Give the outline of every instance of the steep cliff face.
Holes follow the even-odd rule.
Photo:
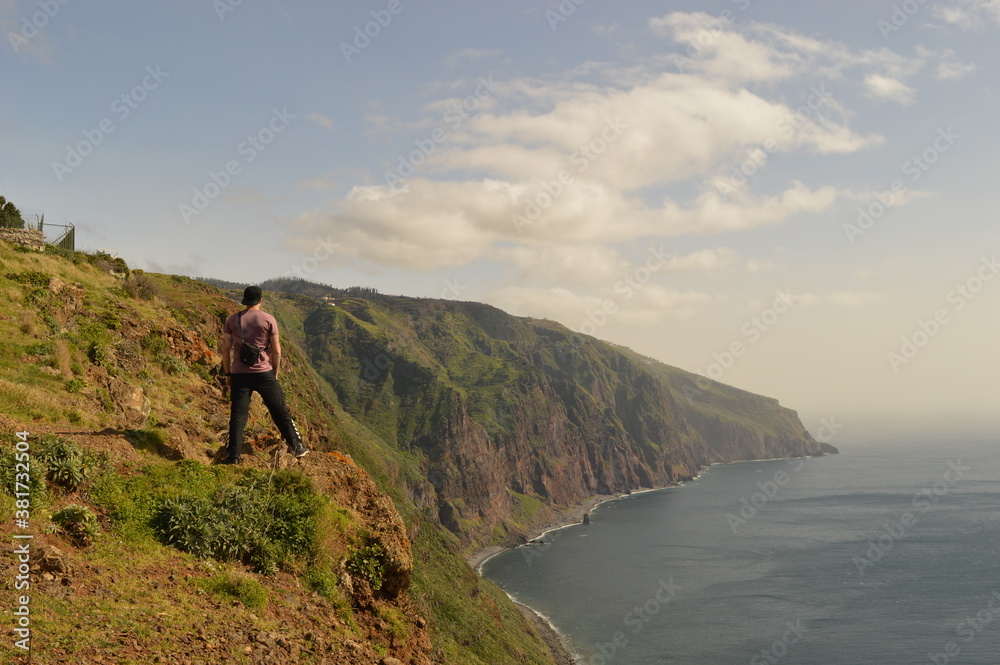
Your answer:
[[[334,290],[337,306],[318,305],[305,315],[300,344],[310,354],[310,362],[331,387],[346,410],[392,446],[417,460],[427,481],[417,480],[410,493],[466,546],[515,543],[531,525],[546,515],[544,507],[574,504],[590,496],[664,486],[692,477],[705,465],[716,462],[816,454],[818,449],[794,413],[772,400],[710,382],[595,339],[577,335],[553,322],[516,318],[487,305],[369,295],[364,298]]]

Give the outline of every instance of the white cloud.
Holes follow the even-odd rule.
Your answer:
[[[905,106],[912,105],[915,101],[915,89],[906,85],[899,80],[878,74],[870,74],[864,80],[870,96],[875,98],[893,101]]]
[[[653,324],[670,318],[681,319],[691,317],[700,308],[713,302],[712,295],[691,291],[682,291],[652,284],[646,284],[637,289],[622,290],[616,293],[610,289],[594,294],[584,294],[562,287],[543,288],[537,287],[509,287],[497,290],[487,297],[486,301],[515,315],[556,320],[577,332],[589,332],[588,328],[595,325],[595,317],[600,323],[596,336],[601,337],[600,328],[604,325],[624,325]],[[606,307],[610,302],[612,306],[606,317],[596,313],[606,311]]]
[[[520,278],[535,283],[553,282],[579,284],[608,284],[620,279],[630,265],[616,249],[599,245],[556,245],[541,247],[509,246],[497,248],[492,255],[496,259],[514,266],[520,270]]]
[[[533,223],[518,228],[511,217],[525,214],[525,205],[544,191],[543,187],[492,179],[452,182],[411,179],[405,188],[394,191],[384,186],[358,186],[332,210],[303,214],[292,222],[299,235],[308,238],[330,234],[345,241],[341,250],[350,257],[380,264],[420,270],[466,265],[483,258],[514,257],[512,250],[493,251],[504,243],[532,247],[571,243],[616,243],[643,237],[673,237],[689,234],[708,234],[743,230],[781,223],[795,214],[825,210],[833,204],[840,193],[832,187],[812,190],[797,182],[777,196],[746,198],[738,202],[725,200],[717,192],[705,192],[688,207],[666,198],[660,207],[648,207],[625,193],[589,181],[572,182]],[[732,258],[711,250],[686,261],[720,262]]]
[[[709,272],[717,271],[735,265],[739,260],[739,254],[727,246],[697,251],[685,256],[671,258],[662,269],[666,273]]]
[[[1000,0],[958,0],[952,4],[934,8],[934,15],[948,23],[955,25],[965,31],[980,29],[990,24],[1000,24]]]
[[[799,215],[826,211],[852,191],[833,185],[779,182],[763,194],[746,184],[723,194],[718,186],[739,162],[766,144],[770,153],[850,154],[881,143],[881,136],[860,134],[848,125],[852,114],[829,81],[844,87],[861,78],[872,95],[910,104],[916,92],[902,81],[924,67],[933,54],[926,50],[909,59],[884,49],[858,52],[841,43],[821,41],[771,25],[722,26],[705,45],[702,34],[709,15],[672,13],[649,22],[653,32],[682,46],[702,44],[685,72],[675,72],[668,53],[648,54],[627,67],[614,63],[588,63],[553,80],[525,77],[508,80],[424,159],[417,172],[396,189],[376,184],[359,185],[329,207],[292,219],[293,243],[305,248],[328,234],[339,240],[338,253],[359,263],[415,270],[454,268],[485,259],[503,264],[519,279],[574,285],[607,283],[629,263],[618,251],[625,243],[745,231],[785,223]],[[733,251],[715,247],[676,258],[663,273],[725,269],[741,262]],[[381,140],[408,128],[420,139],[439,118],[405,124],[383,113],[370,116],[373,133]],[[423,107],[427,114],[436,114],[453,101],[451,95]],[[770,262],[748,262],[745,269],[752,272],[774,268]],[[441,91],[466,91],[467,81],[440,85]],[[680,198],[665,193],[673,184],[693,193]],[[394,169],[396,158],[389,157],[385,168]],[[306,185],[323,187],[324,178]]]
[[[345,190],[352,186],[351,183],[361,182],[370,183],[371,177],[370,173],[366,170],[354,168],[342,168],[330,171],[318,177],[298,182],[298,187],[319,191],[330,191]]]
[[[23,60],[32,60],[48,68],[55,64],[59,52],[51,24],[55,22],[62,3],[55,5],[56,13],[50,16],[47,12],[40,12],[38,3],[28,0],[0,0],[0,37],[5,48],[15,53],[17,57]],[[46,20],[44,24],[34,17],[38,14],[43,14]]]
[[[934,72],[935,78],[942,80],[946,80],[963,78],[975,72],[977,68],[974,64],[961,62],[953,50],[947,48],[944,52]]]
[[[307,118],[326,129],[331,129],[334,125],[333,119],[325,115],[317,113],[308,113]]]

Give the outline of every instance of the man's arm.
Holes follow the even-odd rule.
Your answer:
[[[278,375],[281,357],[281,349],[278,334],[272,334],[269,339],[270,349],[270,360],[275,376]]]
[[[221,351],[223,372],[226,376],[227,384],[231,371],[231,364],[232,362],[231,353],[234,346],[232,336],[227,333],[223,334]]]

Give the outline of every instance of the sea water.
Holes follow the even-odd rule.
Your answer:
[[[794,664],[837,665],[1000,664],[1000,442],[939,442],[845,447],[840,455],[812,459],[753,462],[712,467],[697,479],[680,487],[634,495],[603,504],[593,511],[591,522],[547,533],[544,544],[512,549],[486,562],[481,571],[514,598],[543,614],[567,637],[581,664],[659,665]]]

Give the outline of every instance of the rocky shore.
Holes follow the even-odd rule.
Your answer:
[[[522,614],[532,622],[542,640],[549,648],[557,665],[576,665],[577,661],[563,636],[542,616],[527,606],[516,603]]]
[[[596,495],[576,505],[560,511],[556,519],[536,529],[528,540],[536,539],[547,532],[561,527],[583,523],[585,515],[589,514],[592,509],[603,502],[619,498],[615,495]],[[490,546],[474,553],[467,558],[469,565],[478,572],[483,564],[489,559],[509,548],[501,546]]]
[[[557,665],[575,665],[577,661],[565,639],[549,622],[530,607],[517,603],[524,616],[531,620],[539,635],[549,648]],[[548,531],[570,525],[583,523],[590,511],[603,502],[619,498],[615,495],[597,495],[560,512],[556,519],[535,530],[529,540],[538,538]],[[500,546],[492,546],[476,552],[467,558],[469,565],[481,574],[481,567],[489,559],[507,549]]]

